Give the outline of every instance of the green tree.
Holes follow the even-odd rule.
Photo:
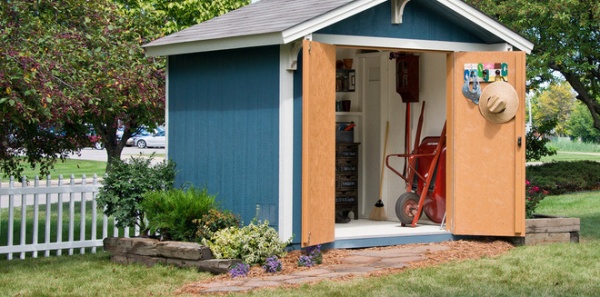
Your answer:
[[[566,125],[567,126],[568,134],[574,139],[580,139],[585,142],[591,142],[600,143],[600,131],[593,128],[592,122],[592,118],[586,106],[580,103],[575,106],[572,112],[570,117]]]
[[[17,162],[23,154],[30,164],[41,164],[41,173],[45,174],[58,158],[63,158],[69,153],[80,149],[87,144],[86,135],[90,124],[101,137],[107,150],[109,168],[112,162],[119,159],[126,140],[136,128],[142,125],[153,125],[164,120],[164,61],[145,57],[141,46],[158,34],[149,34],[148,20],[140,17],[126,17],[111,1],[58,0],[54,1],[3,1],[0,5],[0,47],[3,51],[0,60],[0,102],[1,122],[0,145],[2,170],[10,174],[19,174],[23,167]],[[119,122],[126,127],[122,141],[117,141],[116,132]]]
[[[586,106],[591,115],[593,126],[600,131],[600,47],[598,41],[600,34],[600,1],[578,0],[465,0],[490,15],[496,17],[503,23],[533,42],[535,46],[527,62],[527,75],[532,89],[538,89],[541,83],[557,80],[556,73],[560,73],[577,93],[577,99]]]
[[[554,130],[555,133],[559,135],[564,135],[567,133],[566,124],[570,114],[575,105],[575,95],[569,84],[563,82],[558,84],[551,84],[546,88],[543,89],[532,98],[532,115],[534,123],[543,123],[552,122],[556,125],[548,130]]]
[[[129,13],[134,14],[143,15],[152,20],[154,26],[161,29],[163,33],[168,34],[179,31],[186,28],[239,8],[248,4],[251,0],[189,0],[183,1],[161,0],[113,0],[121,4]]]
[[[40,174],[46,174],[56,161],[64,158],[89,144],[86,134],[91,126],[101,138],[108,156],[108,171],[115,160],[119,160],[126,140],[141,126],[153,127],[164,122],[165,95],[164,90],[165,58],[146,58],[142,49],[142,45],[166,33],[173,32],[247,4],[248,1],[221,0],[217,1],[182,1],[178,2],[151,0],[138,1],[100,0],[96,1],[74,0],[37,1],[18,0],[0,2],[0,66],[0,163],[1,168],[6,174],[18,175],[22,172],[21,155],[32,166],[40,163]],[[120,125],[125,129],[121,140],[117,139],[116,132]]]

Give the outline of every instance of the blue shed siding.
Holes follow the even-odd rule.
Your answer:
[[[294,72],[293,92],[294,100],[294,125],[293,129],[294,133],[293,144],[294,149],[293,158],[294,167],[293,168],[293,215],[293,234],[296,234],[293,239],[293,243],[300,244],[301,239],[302,197],[302,69],[302,51],[300,51],[297,61],[297,71]]]
[[[278,210],[279,168],[279,61],[279,46],[272,46],[173,56],[169,57],[168,157],[177,163],[176,185],[192,184],[197,187],[206,187],[211,194],[215,194],[222,207],[242,216],[244,223],[248,223],[255,217],[257,204],[261,205],[261,212],[268,215],[258,218],[268,219],[275,228],[278,222]]]
[[[385,2],[372,8],[327,27],[317,32],[323,34],[332,34],[362,36],[396,38],[442,41],[478,43],[483,43],[483,41],[452,21],[450,17],[428,8],[422,1],[409,1],[405,7],[403,17],[402,24],[391,24],[391,6],[389,2]]]

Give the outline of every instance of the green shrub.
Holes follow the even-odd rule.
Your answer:
[[[116,226],[121,228],[128,227],[139,226],[142,234],[147,234],[147,228],[145,224],[144,214],[140,206],[145,192],[156,190],[168,190],[173,188],[175,173],[175,163],[168,161],[163,161],[155,165],[151,165],[154,154],[147,158],[131,158],[126,162],[118,160],[111,164],[111,169],[104,178],[103,185],[100,189],[97,198],[99,208],[104,208],[104,213],[108,216],[113,216],[117,221]]]
[[[180,189],[173,189],[166,191],[152,191],[145,194],[141,206],[145,213],[150,232],[160,231],[161,236],[172,240],[187,241],[196,241],[196,225],[194,221],[207,214],[216,207],[215,196],[209,194],[206,188],[199,190],[193,187],[191,187],[186,190]]]
[[[589,161],[562,161],[560,162],[545,163],[537,166],[528,166],[526,170],[527,179],[532,183],[549,192],[550,195],[558,195],[569,192],[573,192],[587,190],[594,190],[600,188],[600,163]]]
[[[556,155],[557,153],[556,149],[548,145],[549,139],[538,133],[538,130],[534,130],[537,128],[533,128],[531,131],[527,132],[526,137],[526,161],[539,161],[542,157],[547,156]]]
[[[203,215],[202,218],[194,221],[198,227],[196,235],[198,239],[202,239],[211,240],[215,233],[219,230],[224,229],[230,227],[240,227],[240,217],[228,211],[221,211],[217,209],[210,209],[207,214]]]
[[[268,225],[268,221],[261,222],[254,220],[249,225],[241,228],[235,227],[231,227],[217,231],[214,235],[212,240],[203,240],[204,244],[210,248],[216,259],[241,259],[242,261],[251,265],[256,264],[262,265],[268,257],[275,256],[282,257],[286,254],[285,251],[286,246],[291,242],[291,238],[286,241],[281,241],[277,231]]]

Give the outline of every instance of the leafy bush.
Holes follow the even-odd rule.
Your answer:
[[[547,145],[550,140],[542,135],[534,128],[526,134],[526,161],[539,161],[542,157],[546,156],[557,155],[556,149],[552,147]]]
[[[211,240],[215,233],[219,230],[224,229],[230,227],[240,227],[240,217],[228,211],[221,211],[217,209],[210,209],[207,214],[203,215],[201,219],[195,220],[194,223],[198,225],[198,229],[196,235],[199,240],[204,239]]]
[[[306,248],[306,255],[303,255],[299,257],[298,262],[298,266],[301,267],[311,267],[317,265],[322,264],[322,257],[321,246],[320,244],[315,246],[310,246]]]
[[[550,195],[558,195],[569,192],[598,189],[600,186],[600,163],[589,161],[562,161],[560,162],[545,163],[537,166],[528,166],[526,170],[527,180],[541,188],[547,190]]]
[[[206,188],[200,190],[190,186],[187,190],[181,189],[173,189],[165,191],[153,191],[145,193],[141,206],[145,213],[150,232],[154,232],[159,231],[163,237],[174,240],[185,241],[196,241],[196,226],[194,222],[197,218],[201,217],[207,214],[216,207],[215,196],[209,194]]]
[[[285,255],[285,247],[291,242],[291,238],[286,241],[281,241],[277,231],[268,225],[268,220],[261,223],[255,219],[248,225],[241,228],[235,227],[231,227],[217,231],[211,240],[203,240],[204,244],[210,248],[216,259],[241,259],[242,261],[251,265],[264,263],[268,257],[275,256],[281,257]]]
[[[149,158],[131,158],[126,162],[118,160],[113,163],[111,169],[106,175],[97,197],[98,205],[101,208],[105,208],[104,213],[108,216],[113,216],[117,221],[116,226],[121,228],[128,227],[139,226],[143,235],[147,233],[144,215],[140,205],[143,199],[143,193],[155,190],[168,190],[173,188],[175,173],[175,163],[168,161],[163,161],[155,165],[151,165],[154,155]]]

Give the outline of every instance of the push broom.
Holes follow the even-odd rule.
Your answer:
[[[386,212],[382,200],[382,189],[384,176],[385,164],[386,153],[388,137],[389,129],[389,121],[387,121],[386,124],[385,138],[384,145],[382,162],[381,171],[380,183],[379,192],[379,198],[370,214],[369,218],[370,220],[383,221],[387,220]]]

